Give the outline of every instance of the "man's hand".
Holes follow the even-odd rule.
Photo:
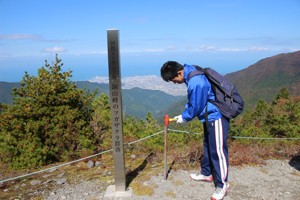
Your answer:
[[[178,115],[180,116],[176,116],[173,118],[177,119],[177,123],[184,123],[187,121],[183,120],[182,115]]]

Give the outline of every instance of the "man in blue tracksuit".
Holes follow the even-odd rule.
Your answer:
[[[229,127],[229,120],[222,116],[218,108],[207,100],[214,101],[215,97],[210,84],[205,75],[198,75],[194,76],[188,80],[188,74],[196,69],[195,67],[186,64],[183,66],[174,61],[168,61],[161,67],[161,76],[166,82],[171,81],[175,84],[185,83],[187,85],[188,97],[189,102],[186,105],[185,110],[181,115],[174,117],[177,119],[177,123],[183,123],[192,120],[195,116],[204,124],[204,149],[205,155],[201,164],[201,173],[197,174],[191,174],[190,177],[195,180],[200,181],[206,181],[210,182],[213,180],[212,173],[213,169],[215,169],[217,176],[217,186],[216,190],[210,199],[216,200],[223,199],[229,187],[227,182],[228,174],[228,154],[227,139]],[[207,110],[208,123],[207,127],[205,114]]]

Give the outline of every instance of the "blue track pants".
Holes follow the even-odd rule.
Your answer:
[[[228,152],[227,141],[229,126],[229,120],[223,117],[213,122],[209,122],[209,131],[208,133],[206,123],[204,123],[204,152],[205,154],[201,166],[201,173],[206,176],[212,175],[213,168],[215,169],[217,177],[217,186],[223,188],[223,183],[227,182],[228,174]]]

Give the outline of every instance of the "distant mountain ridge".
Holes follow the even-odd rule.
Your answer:
[[[138,88],[133,88],[131,89],[123,89],[122,92],[123,114],[127,115],[136,116],[140,118],[145,118],[147,113],[151,112],[154,114],[168,107],[182,97],[177,97],[158,90],[149,90]],[[12,91],[11,89],[16,87],[20,89],[20,83],[18,82],[11,83],[5,82],[0,82],[0,102],[3,103],[12,104],[13,100],[11,95]],[[109,94],[109,84],[104,84],[94,83],[87,81],[75,81],[76,87],[83,89],[85,88],[91,92],[98,88],[99,95],[102,93]]]
[[[276,88],[281,87],[284,85],[288,85],[292,84],[298,80],[300,76],[300,51],[296,51],[298,52],[280,54],[278,55],[263,59],[245,69],[225,75],[226,78],[237,86],[238,86],[240,90],[244,91],[253,90],[257,90],[265,88]]]
[[[226,79],[234,84],[247,104],[246,103],[245,108],[253,108],[253,104],[262,99],[268,102],[272,101],[277,93],[279,93],[282,87],[286,87],[292,95],[300,95],[300,51],[290,53],[284,53],[263,59],[245,69],[225,75]]]

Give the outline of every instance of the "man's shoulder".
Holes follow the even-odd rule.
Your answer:
[[[190,78],[190,81],[189,79],[188,84],[195,85],[201,85],[208,84],[209,82],[205,75],[203,74],[198,74],[200,75],[196,75]]]

